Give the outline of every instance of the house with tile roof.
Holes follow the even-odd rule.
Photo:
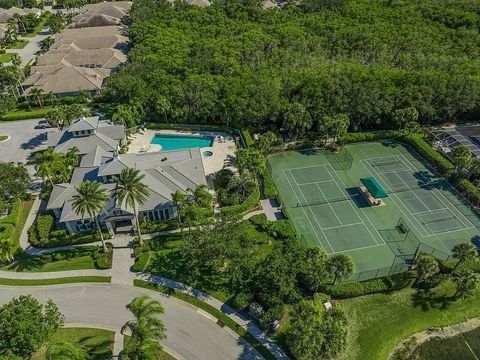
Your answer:
[[[48,133],[48,144],[55,147],[55,151],[66,152],[74,146],[78,147],[81,157],[79,165],[73,172],[71,182],[54,185],[46,208],[54,213],[60,225],[64,227],[71,233],[76,233],[91,230],[94,225],[87,219],[83,219],[72,210],[72,197],[77,193],[75,188],[85,180],[99,181],[110,197],[99,217],[100,224],[114,236],[116,227],[133,224],[133,209],[117,205],[114,196],[115,180],[124,168],[134,168],[139,170],[144,177],[143,182],[150,190],[150,194],[145,203],[139,206],[139,217],[141,222],[146,218],[155,221],[171,219],[177,217],[177,210],[171,199],[171,194],[178,190],[186,194],[188,189],[192,189],[207,182],[199,148],[172,151],[118,154],[118,149],[122,142],[125,135],[125,130],[123,126],[113,124],[108,121],[102,121],[97,117],[86,118],[82,117],[71,124],[71,126],[63,131],[55,131]]]

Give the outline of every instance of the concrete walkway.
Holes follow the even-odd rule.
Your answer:
[[[113,359],[121,359],[121,354],[123,350],[123,343],[124,337],[121,333],[120,331],[116,331],[115,334],[114,338],[113,355]]]
[[[112,282],[112,284],[133,285],[134,274],[131,272],[131,268],[134,264],[133,244],[130,236],[126,235],[117,235],[113,244]]]
[[[141,280],[147,281],[156,284],[160,284],[168,288],[171,288],[194,297],[210,305],[223,313],[249,332],[253,336],[269,350],[274,355],[276,359],[283,360],[289,360],[289,357],[282,351],[278,345],[274,342],[250,320],[244,317],[226,304],[211,296],[189,286],[172,280],[149,274],[138,273],[136,277]]]

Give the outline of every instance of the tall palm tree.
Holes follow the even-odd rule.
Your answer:
[[[120,177],[116,178],[116,186],[114,192],[117,204],[121,207],[122,203],[127,208],[129,207],[133,209],[138,237],[141,243],[141,235],[138,217],[138,206],[145,203],[150,193],[149,188],[142,182],[144,175],[140,174],[140,170],[130,168],[126,168],[121,171]]]
[[[103,251],[107,251],[99,221],[98,216],[104,208],[105,204],[109,198],[104,188],[101,187],[101,183],[97,181],[83,181],[78,187],[75,188],[77,192],[72,198],[72,207],[76,214],[81,216],[83,220],[87,214],[91,220],[94,220],[101,239]]]
[[[4,240],[0,242],[0,257],[1,259],[6,261],[9,262],[11,261],[13,257],[12,250],[10,244],[8,240]]]
[[[53,181],[52,177],[61,172],[63,165],[62,160],[63,154],[61,153],[55,152],[53,147],[48,147],[47,150],[41,152],[37,152],[34,157],[35,170],[36,170],[38,176],[45,180],[47,178],[53,187]]]
[[[134,299],[126,306],[136,318],[127,322],[121,329],[123,334],[127,329],[131,331],[132,337],[131,341],[124,347],[124,353],[130,360],[143,360],[158,359],[162,347],[159,341],[166,338],[166,330],[164,324],[157,316],[163,314],[164,310],[160,302],[156,301],[145,295]]]
[[[200,184],[202,185],[198,185],[195,189],[192,189],[188,188],[187,191],[191,200],[201,207],[207,208],[211,207],[213,198],[213,196],[209,193],[207,185],[203,184]]]
[[[76,168],[74,167],[78,166],[79,160],[79,151],[78,147],[74,146],[75,147],[70,148],[66,154],[66,161],[67,165],[71,168]]]
[[[463,243],[456,244],[452,249],[453,257],[458,260],[457,264],[453,267],[453,272],[457,269],[459,265],[468,260],[471,259],[475,258],[478,254],[476,247],[472,244],[467,242],[463,242]]]
[[[343,279],[353,274],[354,269],[354,265],[352,260],[350,256],[341,253],[332,255],[327,259],[326,264],[326,269],[333,277],[333,286],[338,279]]]
[[[42,99],[44,91],[42,89],[34,87],[31,87],[29,91],[30,96],[31,96],[36,99],[37,104],[42,108],[43,107],[43,103]]]
[[[60,343],[56,343],[49,346],[46,353],[46,360],[86,360],[90,359],[87,351],[81,346],[77,344],[71,343],[64,342]]]
[[[172,200],[175,204],[176,208],[177,208],[178,220],[180,227],[182,226],[180,211],[181,206],[185,203],[186,199],[186,195],[179,190],[176,190],[175,192],[171,194]]]

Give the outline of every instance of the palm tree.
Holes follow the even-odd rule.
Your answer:
[[[256,182],[254,177],[252,175],[249,170],[244,170],[243,173],[237,176],[233,176],[230,180],[228,184],[228,188],[232,190],[240,190],[243,199],[244,197],[245,199],[247,192],[248,192],[255,187]]]
[[[104,208],[105,204],[110,197],[106,194],[105,189],[101,187],[101,183],[97,181],[88,181],[88,180],[81,183],[79,186],[75,188],[77,192],[72,198],[72,207],[76,214],[81,216],[83,220],[87,214],[91,220],[94,220],[101,239],[103,251],[107,251],[99,221],[98,216]]]
[[[144,360],[157,359],[163,346],[158,342],[166,338],[166,330],[164,324],[157,316],[163,314],[164,310],[160,302],[156,301],[145,295],[134,299],[125,307],[132,312],[136,319],[128,321],[122,328],[120,332],[124,333],[127,329],[131,331],[132,337],[131,341],[125,346],[123,352],[130,360]]]
[[[41,107],[42,109],[43,105],[42,99],[44,91],[42,89],[34,87],[31,87],[29,91],[30,96],[31,96],[36,99],[37,105]]]
[[[329,257],[326,262],[326,270],[334,277],[333,284],[334,286],[338,279],[343,279],[353,274],[354,266],[351,258],[347,255],[341,253],[339,254],[335,254]]]
[[[452,249],[453,257],[458,260],[458,261],[453,270],[453,272],[457,269],[460,264],[463,263],[468,260],[471,259],[475,258],[478,254],[476,249],[474,245],[470,243],[464,242],[462,243],[456,244]]]
[[[203,184],[202,184],[200,185],[199,185],[193,190],[189,188],[187,189],[187,193],[189,193],[189,196],[191,200],[201,207],[205,208],[209,208],[212,206],[213,196],[209,193],[207,185]]]
[[[84,348],[77,344],[71,343],[64,342],[60,343],[56,343],[49,346],[46,353],[46,360],[86,360],[90,359],[90,358],[87,352]]]
[[[139,242],[141,242],[141,235],[138,217],[138,205],[144,204],[150,194],[149,188],[142,182],[144,175],[141,175],[139,170],[131,168],[126,168],[122,170],[119,178],[116,178],[116,186],[114,192],[117,204],[120,207],[123,203],[127,209],[129,207],[133,209]]]
[[[172,201],[174,202],[177,209],[178,219],[180,227],[182,226],[180,211],[181,206],[185,203],[186,199],[186,195],[179,190],[176,190],[175,192],[171,194]]]
[[[464,298],[470,295],[479,288],[480,280],[479,276],[470,270],[462,269],[455,274],[452,278],[452,280],[456,286],[456,291],[453,297],[455,299]]]
[[[53,187],[53,182],[52,177],[61,171],[63,165],[61,160],[64,155],[60,153],[55,152],[53,147],[48,147],[47,150],[41,152],[37,152],[34,157],[35,170],[36,170],[38,176],[45,180],[47,178]]]
[[[79,151],[78,147],[74,146],[75,147],[70,148],[66,154],[66,162],[70,169],[71,168],[76,168],[74,167],[78,166],[79,160]]]
[[[11,62],[13,66],[18,67],[20,66],[22,61],[20,56],[18,54],[14,53],[11,56]]]
[[[1,259],[6,261],[9,262],[11,261],[13,257],[12,250],[10,245],[9,240],[4,240],[0,242],[0,257]]]

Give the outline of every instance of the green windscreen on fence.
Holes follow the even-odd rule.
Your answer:
[[[360,179],[361,183],[362,182],[369,192],[373,197],[378,199],[380,198],[384,198],[388,197],[388,194],[373,176],[368,176],[370,177],[365,177]]]

